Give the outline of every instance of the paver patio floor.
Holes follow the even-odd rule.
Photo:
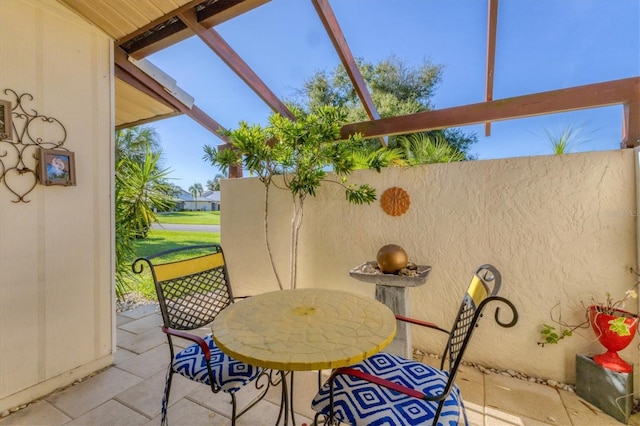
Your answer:
[[[56,392],[0,420],[0,426],[17,425],[160,425],[160,408],[169,353],[168,343],[160,329],[161,319],[155,305],[148,305],[117,315],[117,339],[118,349],[113,366],[75,385]],[[473,425],[593,425],[601,426],[622,424],[570,392],[497,374],[484,374],[470,367],[461,367],[457,381],[465,401],[469,423]],[[226,393],[213,394],[207,386],[192,382],[175,374],[168,413],[170,425],[230,425],[230,399]],[[313,416],[309,404],[317,388],[317,373],[298,372],[295,376],[295,392],[296,424],[310,423]],[[237,421],[238,426],[274,425],[278,416],[280,387],[271,390],[265,399]],[[254,389],[240,391],[239,405],[249,402]],[[639,415],[633,415],[628,424],[640,425]],[[432,358],[425,357],[424,362],[431,363]],[[210,331],[202,329],[202,335]]]

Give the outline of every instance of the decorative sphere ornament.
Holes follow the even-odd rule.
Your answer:
[[[383,273],[389,273],[394,274],[407,266],[408,260],[407,254],[403,248],[395,244],[388,244],[379,249],[377,256],[377,262],[378,266]]]

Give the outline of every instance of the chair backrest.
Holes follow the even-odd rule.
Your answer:
[[[210,323],[220,311],[234,301],[223,252],[220,245],[213,244],[187,247],[169,250],[146,257],[136,259],[132,265],[133,271],[138,274],[142,272],[144,264],[148,265],[151,271],[165,327],[181,330],[190,330],[198,328]],[[159,259],[170,254],[175,254],[198,250],[199,255],[184,259],[162,263],[157,263],[152,259]]]
[[[498,296],[501,286],[501,274],[494,266],[486,264],[477,268],[467,289],[449,336],[448,342],[443,355],[441,368],[444,369],[445,361],[449,360],[448,368],[450,376],[448,388],[452,383],[463,356],[470,341],[474,330],[478,326],[478,322],[487,303],[497,301],[504,303],[512,310],[512,320],[506,324],[499,320],[499,307],[495,310],[495,320],[501,327],[511,327],[516,324],[518,316],[515,306],[508,300]]]

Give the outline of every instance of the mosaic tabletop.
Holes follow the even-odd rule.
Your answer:
[[[213,338],[220,349],[238,360],[257,366],[274,369],[292,371],[331,369],[349,365],[360,361],[380,351],[388,345],[395,336],[396,326],[395,316],[387,306],[373,299],[342,291],[319,289],[296,289],[270,292],[248,298],[232,304],[217,315],[212,325]]]

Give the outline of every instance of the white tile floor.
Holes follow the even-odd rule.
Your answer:
[[[154,305],[135,309],[118,315],[118,349],[113,366],[75,385],[56,392],[0,420],[0,426],[13,425],[158,425],[160,421],[160,408],[169,353],[166,338],[159,328],[161,320]],[[462,392],[471,425],[553,425],[593,426],[620,425],[616,420],[569,392],[496,374],[483,374],[472,368],[462,367],[456,380]],[[170,425],[230,425],[230,407],[228,394],[212,394],[207,386],[192,382],[175,375],[170,399],[169,420]],[[309,403],[317,388],[317,373],[296,373],[295,394],[296,424],[309,423],[313,415]],[[239,426],[273,425],[278,417],[279,403],[279,388],[270,391],[267,397],[238,421]],[[252,390],[243,390],[239,396],[239,404],[247,403],[251,397]],[[633,415],[628,424],[640,425],[638,417]],[[430,363],[431,358],[425,357],[424,362]]]

